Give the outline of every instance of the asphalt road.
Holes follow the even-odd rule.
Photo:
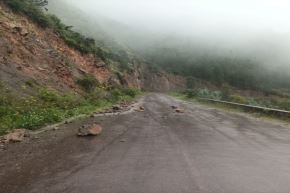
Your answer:
[[[197,104],[188,104],[161,94],[150,94],[144,98],[145,112],[138,112],[111,117],[93,118],[68,125],[60,131],[40,136],[40,140],[53,136],[50,142],[42,143],[38,142],[15,146],[0,154],[7,158],[0,158],[0,193],[128,193],[290,193],[290,129],[286,127],[266,121],[259,120],[235,113],[231,113]],[[104,128],[104,132],[99,138],[75,138],[75,129],[84,122],[93,122],[100,121]],[[185,109],[185,113],[176,113],[172,110],[171,105],[179,106]],[[8,159],[19,161],[13,161],[9,164]],[[22,147],[23,151],[19,152]]]

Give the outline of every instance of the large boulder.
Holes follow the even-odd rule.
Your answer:
[[[80,128],[79,129],[78,134],[76,135],[81,136],[96,136],[101,134],[103,129],[102,128],[101,126],[97,124],[92,124],[94,125],[85,125]]]

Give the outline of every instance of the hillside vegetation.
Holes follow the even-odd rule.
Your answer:
[[[129,74],[136,70],[135,68],[130,71],[121,68],[119,55],[113,58],[114,54],[107,53],[102,50],[102,45],[98,45],[94,40],[72,30],[72,26],[67,26],[60,21],[56,16],[46,13],[44,6],[48,3],[44,0],[0,0],[0,124],[0,135],[16,128],[37,129],[45,125],[61,121],[67,118],[82,114],[86,114],[106,109],[111,107],[115,104],[130,101],[140,94],[140,85],[133,81],[135,76]],[[112,68],[108,62],[111,60],[118,64],[116,68]]]
[[[138,50],[147,59],[152,63],[153,63],[156,70],[165,70],[168,72],[187,77],[190,81],[191,77],[208,81],[212,84],[220,87],[225,84],[241,89],[248,89],[260,91],[270,91],[274,89],[289,88],[290,86],[290,75],[288,71],[281,68],[273,69],[268,68],[265,64],[252,58],[248,58],[245,56],[235,56],[230,54],[218,55],[210,51],[206,52],[197,51],[196,46],[186,46],[181,43],[177,43],[174,41],[169,40],[163,45],[159,44],[151,47]],[[193,88],[195,83],[191,81],[189,87]]]

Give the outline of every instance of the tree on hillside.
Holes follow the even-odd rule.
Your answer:
[[[48,0],[28,0],[35,5],[40,7],[44,7],[44,6],[48,5]]]

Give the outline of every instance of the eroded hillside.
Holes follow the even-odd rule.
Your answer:
[[[0,34],[1,32],[0,41],[0,69],[1,81],[10,87],[22,87],[25,82],[32,81],[43,86],[47,86],[59,89],[60,90],[77,90],[76,80],[87,74],[94,75],[99,82],[105,84],[109,84],[110,80],[114,80],[114,75],[102,59],[99,58],[90,54],[83,55],[78,51],[69,47],[52,29],[44,29],[31,22],[25,17],[13,14],[1,5],[0,12],[1,13],[0,20]]]

